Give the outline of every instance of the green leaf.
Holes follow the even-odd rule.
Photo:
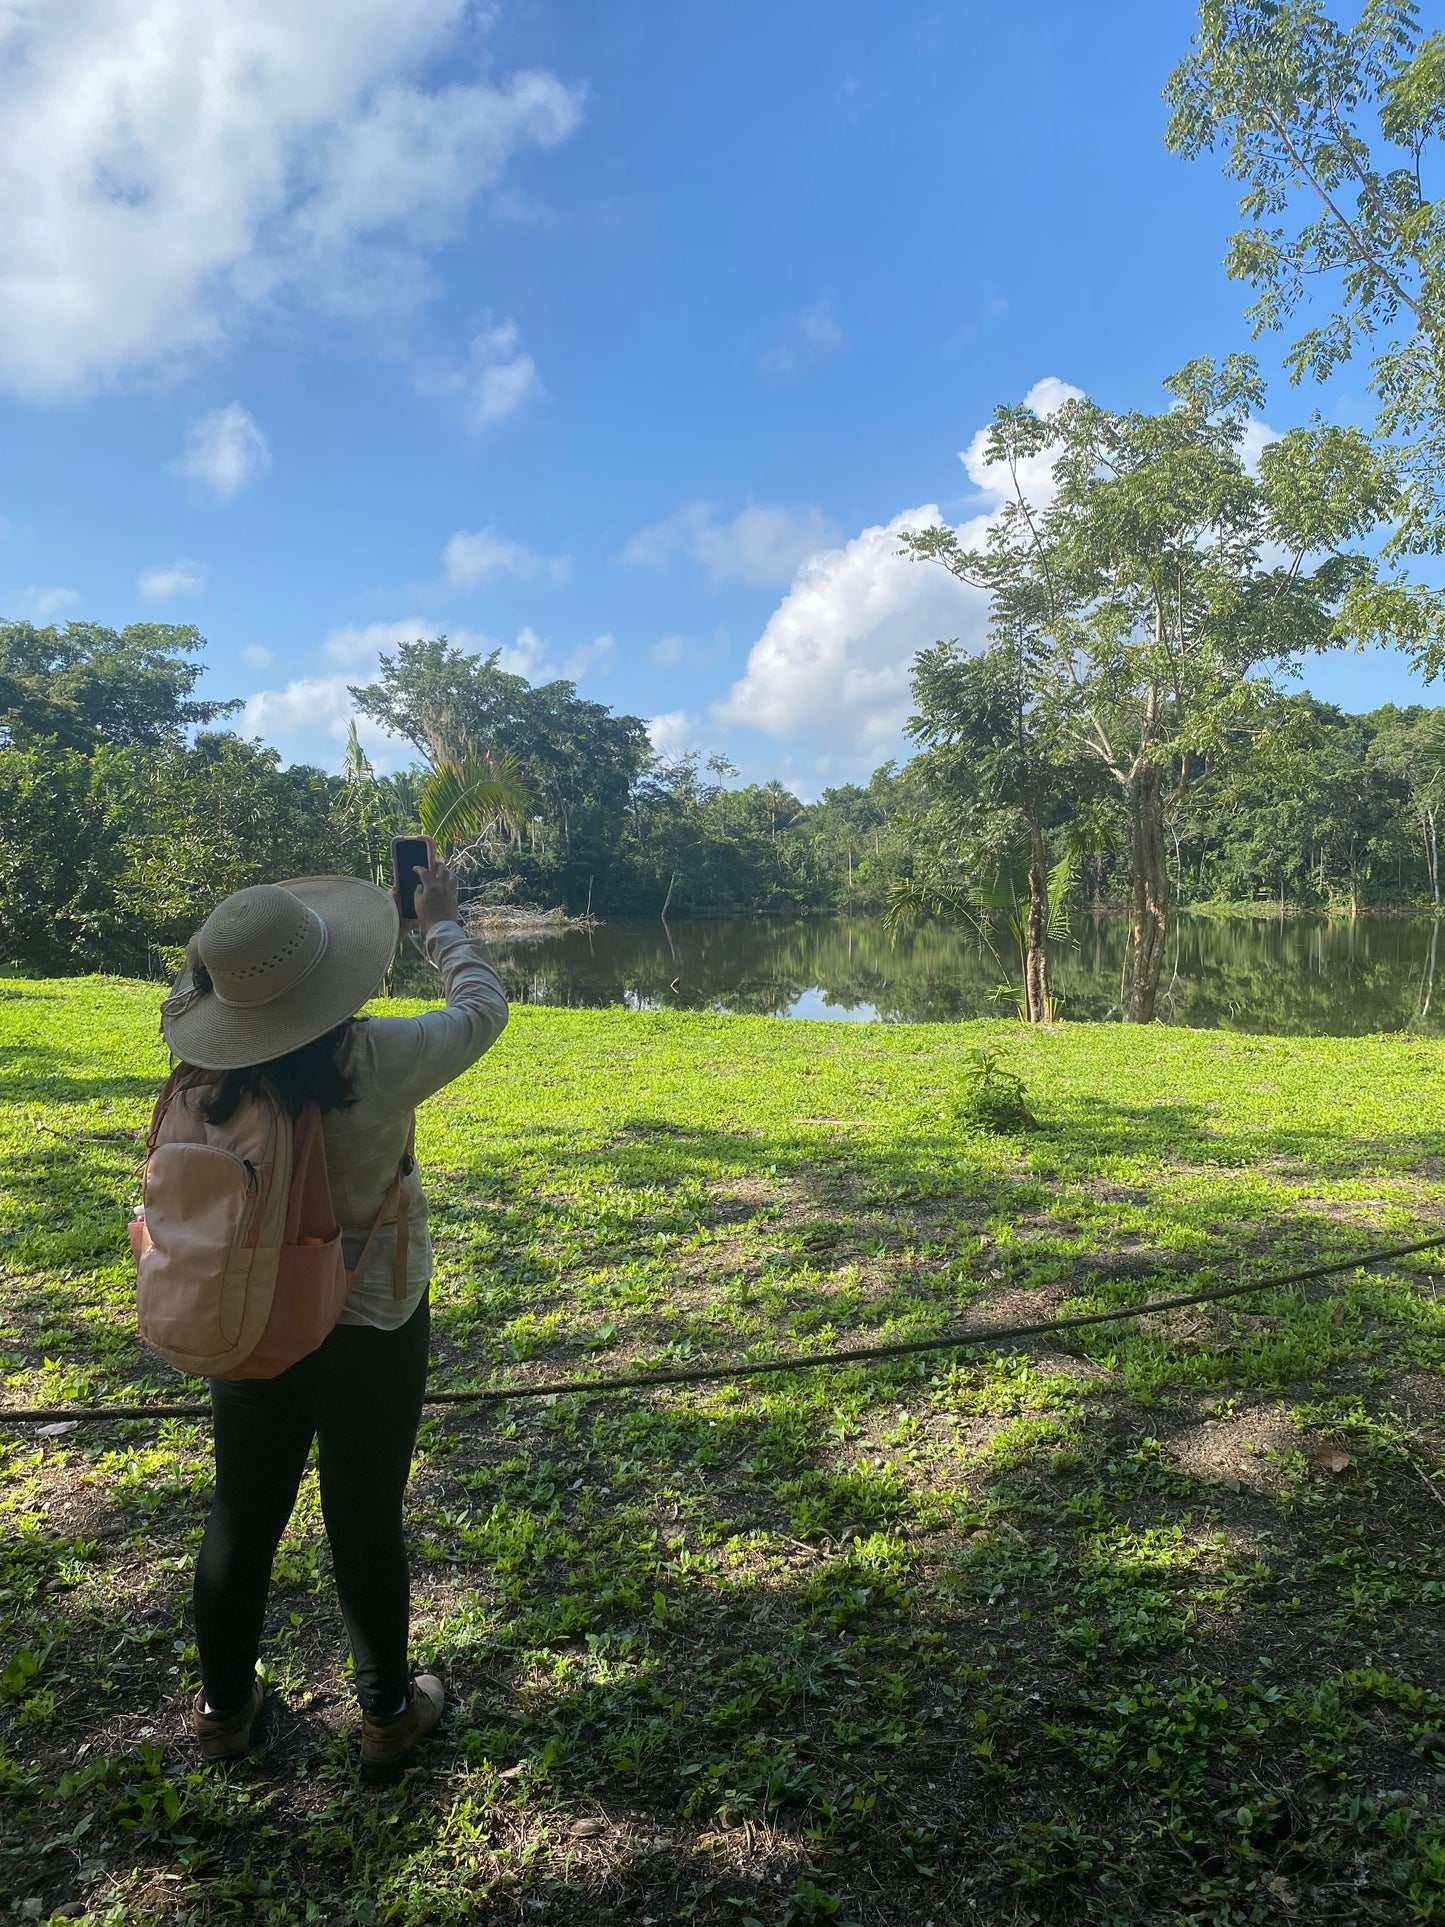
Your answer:
[[[469,756],[458,762],[445,764],[426,781],[417,804],[422,829],[434,839],[440,849],[481,840],[500,828],[513,829],[531,812],[531,797],[520,779],[514,760],[508,757],[484,758]]]

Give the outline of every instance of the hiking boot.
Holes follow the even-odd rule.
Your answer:
[[[239,1758],[249,1750],[253,1726],[263,1702],[264,1689],[260,1680],[255,1679],[247,1699],[239,1710],[227,1716],[204,1712],[204,1693],[197,1693],[191,1707],[191,1728],[203,1759],[211,1763]]]
[[[362,1723],[361,1757],[364,1766],[375,1769],[393,1767],[402,1761],[440,1720],[444,1712],[445,1692],[443,1680],[432,1672],[412,1676],[407,1705],[400,1713],[383,1718],[364,1713]]]

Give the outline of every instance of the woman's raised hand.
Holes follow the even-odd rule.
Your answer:
[[[444,861],[439,861],[429,868],[418,866],[416,872],[415,906],[417,923],[424,931],[434,924],[446,921],[459,921],[459,902],[457,878]]]

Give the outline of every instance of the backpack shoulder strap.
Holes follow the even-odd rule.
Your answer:
[[[415,1167],[415,1141],[416,1119],[413,1110],[405,1149],[392,1182],[357,1261],[348,1273],[348,1287],[353,1286],[362,1269],[389,1214],[395,1209],[396,1233],[394,1276],[394,1299],[405,1300],[408,1291],[409,1219],[409,1194],[405,1182]]]
[[[178,1068],[169,1075],[157,1096],[145,1142],[147,1158],[154,1153],[160,1129],[170,1105],[182,1088],[181,1073]]]
[[[292,1136],[291,1182],[283,1240],[287,1245],[296,1244],[301,1234],[301,1221],[308,1208],[315,1212],[319,1207],[321,1216],[334,1228],[320,1109],[313,1099],[304,1104],[299,1118],[292,1122],[278,1101],[277,1110],[291,1124]]]

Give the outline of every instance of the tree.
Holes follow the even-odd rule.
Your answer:
[[[0,843],[0,957],[43,973],[105,968],[145,974],[157,952],[182,944],[222,896],[250,884],[317,872],[366,873],[367,853],[346,810],[343,781],[302,765],[282,769],[277,754],[229,734],[202,733],[193,744],[101,746],[88,755],[47,742],[0,750],[0,817],[7,831]]]
[[[891,760],[875,770],[867,785],[847,784],[825,789],[817,803],[809,807],[799,833],[813,847],[826,900],[845,910],[868,911],[886,903],[892,887],[910,867],[911,805],[926,778],[920,758],[900,769]]]
[[[1050,714],[1035,685],[1021,674],[1027,654],[1004,638],[974,659],[960,654],[955,643],[941,643],[917,657],[912,688],[917,711],[908,724],[909,735],[927,747],[933,775],[932,835],[917,839],[913,878],[895,888],[891,904],[924,907],[931,894],[947,914],[978,914],[1000,889],[1019,931],[1024,1015],[1029,1022],[1051,1022],[1054,1002],[1049,982],[1048,947],[1051,923],[1049,829],[1067,811],[1068,784],[1048,767]],[[929,841],[938,851],[930,862]]]
[[[649,912],[790,917],[831,902],[833,893],[823,846],[810,832],[812,812],[780,783],[729,788],[723,779],[738,772],[721,757],[709,758],[704,775],[697,752],[674,758],[652,757],[633,788],[612,891]]]
[[[1167,824],[1207,768],[1264,725],[1279,671],[1346,639],[1346,596],[1377,579],[1370,559],[1343,546],[1380,524],[1399,499],[1390,462],[1353,428],[1299,428],[1264,448],[1253,476],[1240,454],[1252,406],[1262,405],[1262,387],[1251,359],[1231,356],[1220,366],[1199,358],[1164,383],[1174,405],[1161,414],[1110,412],[1087,400],[1071,400],[1044,421],[1029,422],[1027,410],[999,411],[995,433],[1026,448],[1051,451],[1051,495],[1018,493],[1018,557],[1003,592],[1021,598],[1037,660],[1029,673],[1042,708],[1112,780],[1129,816],[1133,937],[1129,1017],[1152,1021],[1165,951],[1170,897]],[[911,551],[992,589],[975,553],[945,527],[906,539]]]
[[[412,743],[434,770],[475,757],[498,764],[510,757],[516,778],[532,796],[537,814],[526,847],[512,859],[538,885],[580,897],[593,876],[605,873],[615,857],[632,788],[651,753],[645,721],[579,697],[572,683],[561,680],[535,687],[499,667],[500,651],[481,658],[454,647],[443,637],[402,644],[393,656],[382,656],[377,681],[350,691],[360,711]]]
[[[195,627],[140,622],[117,632],[94,623],[72,623],[40,629],[28,623],[0,623],[0,742],[22,745],[48,738],[63,748],[87,751],[100,744],[152,746],[181,741],[188,730],[234,712],[241,702],[201,702],[192,696],[203,666],[189,659],[206,645]]]
[[[1286,354],[1292,380],[1324,379],[1361,347],[1372,347],[1371,384],[1379,404],[1378,433],[1398,444],[1404,488],[1390,545],[1395,553],[1439,551],[1445,543],[1445,203],[1427,191],[1427,169],[1439,164],[1445,124],[1445,34],[1422,35],[1415,0],[1367,0],[1354,26],[1340,26],[1317,0],[1203,0],[1193,49],[1170,78],[1168,145],[1189,159],[1222,146],[1226,173],[1243,184],[1240,208],[1249,225],[1231,238],[1226,271],[1260,291],[1249,313],[1257,332],[1283,328],[1317,286],[1334,287],[1336,311],[1300,335]],[[1397,580],[1373,585],[1381,621],[1394,623],[1432,674],[1445,658],[1437,605]]]
[[[44,743],[30,748],[0,748],[0,923],[0,958],[36,976],[129,965],[133,960],[116,945],[115,884],[125,862],[117,846],[120,831],[93,790],[91,760],[79,752]]]
[[[990,645],[974,660],[960,654],[955,643],[939,643],[916,658],[912,689],[917,710],[907,726],[911,737],[931,749],[947,815],[974,871],[982,868],[1012,893],[1017,848],[1022,843],[1026,909],[1017,909],[1027,1021],[1050,1022],[1054,1009],[1047,968],[1051,923],[1049,830],[1067,814],[1066,798],[1077,786],[1077,753],[1053,689],[1067,607],[1067,585],[1024,482],[1027,466],[1046,451],[1050,431],[1045,421],[1023,406],[997,409],[986,440],[988,464],[1008,477],[1008,494],[981,547],[962,547],[951,529],[904,534],[905,553],[943,563],[952,573],[989,593]],[[927,895],[930,880],[924,873],[894,893],[895,906]]]
[[[1445,803],[1445,713],[1414,708],[1403,712],[1388,704],[1366,721],[1378,721],[1380,727],[1369,747],[1370,760],[1404,783],[1420,834],[1432,901],[1438,916],[1441,902],[1439,842],[1439,822]]]
[[[386,887],[391,881],[390,845],[393,837],[403,833],[408,825],[392,783],[378,776],[363,746],[353,717],[349,725],[344,768],[343,812],[365,855],[367,874],[378,887]]]

